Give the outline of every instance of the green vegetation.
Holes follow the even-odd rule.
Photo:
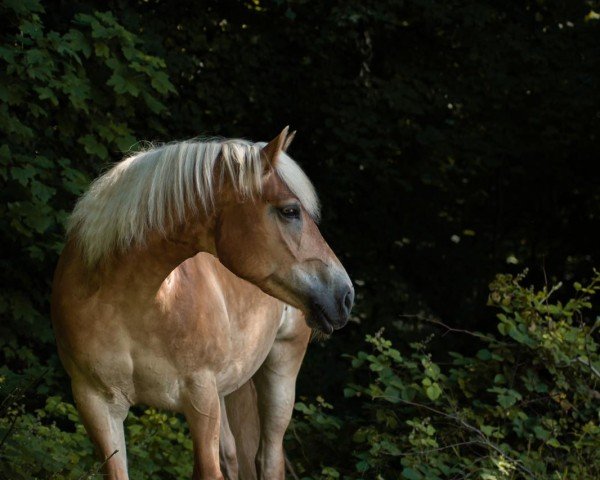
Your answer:
[[[599,340],[600,318],[589,318],[591,296],[600,292],[600,273],[588,286],[575,285],[575,296],[564,303],[551,299],[556,289],[535,290],[521,286],[522,276],[499,275],[490,286],[490,304],[502,311],[497,316],[497,334],[454,330],[434,320],[442,334],[469,335],[475,347],[474,354],[466,355],[451,351],[436,355],[431,352],[432,337],[397,348],[380,333],[366,338],[370,348],[350,358],[357,383],[349,383],[344,391],[346,397],[354,399],[349,413],[336,417],[336,410],[320,398],[316,404],[297,403],[299,413],[289,433],[290,450],[298,459],[298,470],[312,472],[321,471],[321,475],[306,477],[323,479],[400,478],[411,480],[453,478],[492,480],[521,478],[530,479],[594,479],[600,477],[600,429],[598,423],[600,399],[600,361]],[[339,454],[352,451],[352,460]]]
[[[12,404],[3,405],[0,433],[4,439],[1,452],[3,462],[0,468],[0,477],[14,480],[45,479],[101,479],[101,466],[94,454],[93,448],[78,417],[75,407],[56,396],[46,398],[46,404],[33,412],[25,413],[20,405],[21,398],[11,398]],[[190,478],[192,471],[191,441],[185,423],[177,417],[149,409],[139,416],[131,412],[127,421],[128,457],[134,466],[130,473],[131,480],[142,480],[150,478]]]
[[[309,478],[502,479],[507,478],[590,479],[600,477],[598,319],[598,276],[592,273],[600,258],[600,185],[598,179],[600,80],[598,0],[532,0],[497,2],[493,0],[394,0],[329,2],[236,0],[199,2],[115,1],[0,0],[0,281],[0,479],[95,478],[98,466],[72,406],[68,382],[58,360],[49,319],[49,296],[52,273],[64,240],[64,222],[77,197],[97,174],[141,141],[164,141],[211,134],[267,140],[287,124],[300,131],[291,152],[313,178],[324,204],[323,231],[358,285],[354,322],[325,343],[312,344],[299,380],[297,413],[286,447],[297,474]],[[188,437],[181,418],[150,410],[136,410],[127,421],[132,478],[186,478],[191,470]],[[529,266],[528,282],[546,288],[528,289],[519,273]],[[494,323],[486,301],[501,312]]]

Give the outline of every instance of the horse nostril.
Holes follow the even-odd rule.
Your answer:
[[[343,301],[343,305],[346,316],[347,314],[348,316],[352,308],[354,301],[354,291],[351,287],[345,295]]]

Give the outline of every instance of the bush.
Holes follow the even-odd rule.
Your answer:
[[[10,392],[15,384],[22,384],[26,376],[38,376],[46,369],[43,385],[48,390],[59,391],[60,369],[46,370],[48,358],[56,364],[55,344],[50,324],[48,300],[52,275],[64,241],[64,225],[75,200],[87,187],[89,182],[108,161],[117,159],[135,143],[141,125],[151,124],[167,107],[161,102],[175,89],[167,79],[165,61],[146,52],[138,36],[128,30],[109,12],[79,13],[63,21],[62,28],[47,26],[53,9],[36,0],[22,2],[0,1],[0,16],[3,25],[0,52],[0,187],[0,241],[3,247],[0,272],[3,287],[0,291],[0,328],[1,348],[0,375],[6,376]]]
[[[58,397],[48,397],[45,406],[29,414],[17,403],[9,403],[16,398],[12,395],[3,404],[0,421],[1,456],[0,477],[12,480],[61,479],[100,479],[102,466],[97,460],[91,443],[87,436],[74,406]],[[191,477],[192,465],[191,439],[185,422],[177,416],[148,409],[139,414],[130,413],[126,422],[128,457],[131,464],[130,479],[135,480],[154,478],[172,480]]]
[[[38,0],[16,1],[0,1],[0,14],[3,26],[0,53],[0,123],[2,134],[0,149],[0,237],[3,248],[0,300],[1,325],[0,368],[0,477],[12,480],[43,478],[86,478],[97,471],[91,445],[78,421],[74,406],[55,397],[44,398],[50,392],[65,392],[67,381],[55,353],[56,349],[48,315],[51,276],[64,240],[63,226],[75,199],[108,160],[116,160],[140,138],[150,137],[143,131],[162,132],[159,120],[168,108],[162,102],[176,90],[167,77],[165,60],[150,54],[138,35],[128,30],[111,12],[75,12],[52,26],[56,5],[46,5]],[[191,470],[185,426],[180,420],[150,410],[139,417],[132,414],[129,424],[130,458],[144,458],[143,469],[131,478],[148,478],[155,474],[163,478],[179,478]],[[24,388],[31,378],[43,380]],[[170,448],[175,444],[184,448]]]
[[[411,344],[405,352],[396,348],[381,333],[366,338],[371,350],[350,357],[355,376],[366,380],[347,385],[345,393],[359,413],[356,417],[348,415],[343,422],[326,411],[332,407],[321,400],[317,405],[298,404],[296,408],[303,416],[295,420],[288,439],[295,466],[300,472],[321,471],[320,475],[305,478],[404,478],[409,480],[467,478],[486,480],[499,479],[600,479],[600,429],[598,425],[600,392],[600,356],[598,350],[599,319],[590,317],[591,299],[600,289],[600,276],[597,272],[592,282],[586,288],[575,282],[575,296],[565,302],[553,300],[558,288],[536,290],[522,286],[523,276],[498,275],[490,286],[489,304],[501,311],[497,315],[498,336],[461,330],[462,334],[469,335],[477,348],[474,356],[449,352],[447,359],[435,360],[427,349],[431,339]],[[300,448],[309,444],[311,452],[321,452],[308,462],[300,454]],[[454,330],[436,320],[428,320],[445,329],[445,334]],[[348,452],[353,452],[354,462],[348,462]]]
[[[566,301],[553,300],[560,286],[538,290],[522,287],[523,276],[498,275],[490,286],[489,304],[500,310],[496,323],[498,335],[453,329],[434,319],[423,319],[447,332],[458,332],[471,338],[474,347],[472,356],[449,351],[445,357],[435,359],[430,350],[436,334],[399,349],[380,332],[366,337],[369,349],[350,357],[355,380],[344,389],[349,405],[344,416],[333,414],[333,406],[319,397],[315,403],[297,402],[297,415],[287,435],[287,447],[294,469],[308,479],[365,479],[404,478],[410,480],[468,478],[485,480],[500,479],[597,479],[600,475],[600,429],[598,423],[600,368],[598,337],[600,318],[591,319],[592,298],[600,289],[600,273],[587,286],[574,283],[575,295]],[[0,414],[0,478],[21,479],[68,479],[97,478],[100,467],[73,405],[56,397],[47,398],[44,407],[31,412],[23,408],[27,391],[15,391],[4,399]],[[192,472],[191,442],[186,425],[179,417],[148,409],[141,414],[131,413],[126,425],[132,478],[187,478]]]

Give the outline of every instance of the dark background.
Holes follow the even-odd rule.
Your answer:
[[[403,342],[422,334],[410,315],[431,316],[457,328],[486,330],[488,284],[496,273],[529,270],[530,281],[554,283],[589,278],[600,253],[600,189],[598,159],[600,148],[600,23],[592,13],[600,8],[597,1],[524,0],[270,1],[155,1],[3,2],[1,13],[0,80],[0,203],[2,375],[10,386],[46,372],[36,388],[41,393],[60,391],[68,399],[66,377],[57,362],[49,318],[48,299],[52,274],[62,244],[65,218],[88,183],[139,140],[168,141],[206,134],[268,141],[286,125],[299,131],[290,152],[312,178],[323,204],[322,232],[355,281],[358,295],[353,322],[326,342],[311,345],[299,381],[298,394],[340,400],[348,364],[341,354],[356,352],[366,334],[385,327],[387,337]],[[468,352],[470,345],[457,343],[453,348]]]

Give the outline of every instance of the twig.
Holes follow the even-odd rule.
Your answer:
[[[10,426],[9,427],[7,431],[3,437],[0,441],[0,452],[4,445],[5,441],[9,438],[13,431],[17,421],[19,417],[15,415],[11,420]]]
[[[111,458],[119,452],[117,448],[113,453],[106,458],[103,462],[96,466],[96,468],[83,474],[78,480],[86,480],[92,478],[92,476],[98,474],[98,473],[108,462]]]
[[[293,425],[292,424],[292,428],[290,430],[296,440],[297,441],[301,451],[302,455],[306,461],[308,461],[308,457],[305,451],[303,442],[302,441]]]
[[[494,337],[483,334],[479,332],[475,332],[463,329],[458,329],[450,326],[439,320],[435,318],[430,317],[426,317],[420,314],[401,314],[400,317],[407,318],[413,318],[440,326],[448,330],[443,334],[445,335],[450,332],[466,334],[480,339],[494,342],[506,346],[510,345],[501,341]]]
[[[452,448],[462,446],[474,444],[480,444],[480,441],[468,441],[466,442],[462,442],[449,445],[433,449],[418,451],[406,452],[400,453],[400,456],[419,455],[424,455],[435,452],[441,451]]]
[[[284,453],[285,465],[288,472],[293,478],[295,480],[300,480],[299,476],[296,473],[294,469],[292,464],[287,456]]]
[[[599,378],[600,378],[600,373],[591,362],[591,358],[590,360],[588,355],[588,361],[581,357],[576,357],[573,361],[577,361],[586,366],[589,367],[590,371]]]
[[[466,429],[477,434],[477,435],[481,440],[471,442],[474,443],[478,443],[493,450],[520,469],[535,479],[536,477],[533,472],[526,467],[521,461],[510,456],[488,439],[486,435],[479,429],[471,425],[461,418],[457,414],[451,415],[429,406],[399,398],[394,398],[402,403],[416,407],[425,409],[443,417],[448,418],[457,422]],[[383,395],[381,396],[377,396],[377,398],[387,398]]]
[[[49,368],[45,368],[38,376],[31,379],[27,385],[23,388],[17,386],[5,398],[0,405],[0,412],[3,414],[8,411],[9,407],[17,403],[24,397],[26,392],[38,383],[46,374],[49,370]],[[13,431],[17,421],[21,417],[15,416],[11,419],[11,423],[6,433],[0,441],[0,450]]]
[[[0,405],[0,411],[2,411],[14,404],[19,400],[25,396],[24,394],[38,382],[44,377],[49,370],[49,368],[45,368],[37,377],[33,377],[25,387],[17,386],[4,398]]]

